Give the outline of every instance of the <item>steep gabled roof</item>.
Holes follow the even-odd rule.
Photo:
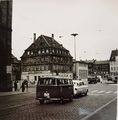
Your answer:
[[[45,48],[54,48],[64,50],[70,52],[61,45],[63,44],[59,44],[54,38],[48,36],[42,35],[41,35],[27,48],[21,57],[22,58],[28,55],[27,54],[26,52],[30,51],[34,51],[37,50],[35,51]],[[71,57],[73,57],[69,54],[71,53],[67,54]]]
[[[110,58],[110,61],[115,61],[115,57],[118,56],[118,49],[114,50],[112,50]]]
[[[62,45],[57,42],[54,38],[43,35],[42,35],[38,37],[36,41],[29,46],[26,50],[30,50],[43,48],[48,47],[54,47],[62,49],[65,49],[66,50]]]
[[[19,61],[13,54],[11,54],[12,64],[15,63],[20,63],[20,59]]]

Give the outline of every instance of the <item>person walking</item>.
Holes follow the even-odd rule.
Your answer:
[[[17,82],[17,91],[20,91],[20,84],[21,83]]]
[[[25,90],[25,84],[23,80],[22,84],[21,89],[22,87],[22,92],[26,91]]]
[[[25,82],[26,88],[27,93],[28,91],[28,81],[26,79],[26,84]]]
[[[17,81],[14,81],[14,90],[17,91]]]

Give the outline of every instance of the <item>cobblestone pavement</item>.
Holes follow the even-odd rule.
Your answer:
[[[63,104],[53,102],[44,104],[45,105],[40,105],[38,101],[36,100],[35,99],[35,88],[32,88],[28,91],[30,92],[16,94],[0,96],[0,120],[80,120],[90,114],[94,111],[102,106],[108,102],[113,99],[117,96],[117,85],[115,84],[111,85],[113,84],[106,85],[108,84],[101,84],[97,83],[99,84],[89,85],[89,91],[88,96],[82,97],[77,98],[73,99],[73,102],[66,102]]]
[[[79,120],[87,115],[91,113],[109,101],[115,97],[114,95],[110,95],[102,96],[104,95],[95,96],[87,95],[89,96],[74,99],[73,102],[67,102],[63,104],[57,103],[47,103],[43,105],[41,105],[37,102],[39,101],[33,100],[33,101],[23,105],[17,106],[19,107],[15,106],[7,109],[1,109],[0,112],[0,120]],[[25,98],[24,94],[21,94],[22,98],[26,99]],[[30,97],[27,100],[28,102]],[[17,99],[17,96],[13,96],[16,97]],[[27,95],[29,96],[31,95]]]

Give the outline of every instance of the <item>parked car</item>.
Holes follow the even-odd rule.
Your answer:
[[[118,79],[118,76],[115,76],[111,75],[113,76],[108,76],[107,80],[110,81],[115,82],[113,83],[117,83]]]
[[[93,84],[97,83],[97,77],[95,76],[88,76],[88,83],[90,84],[91,83],[95,83]]]
[[[112,81],[112,76],[108,76],[107,81]]]
[[[86,84],[82,81],[77,80],[73,80],[74,90],[74,96],[85,95],[87,95],[88,91],[88,85]]]

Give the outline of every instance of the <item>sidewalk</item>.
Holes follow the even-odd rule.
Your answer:
[[[31,93],[35,93],[36,92],[36,88],[34,86],[30,86],[28,89],[28,92],[26,89],[25,92],[22,92],[21,88],[20,91],[14,91],[14,88],[12,91],[8,92],[0,92],[0,97],[3,96],[13,95],[20,94]]]

